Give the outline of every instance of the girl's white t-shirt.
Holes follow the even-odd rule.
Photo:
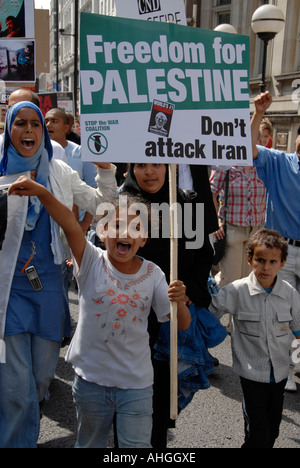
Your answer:
[[[79,305],[79,319],[75,333],[66,356],[66,361],[71,362],[76,373],[85,380],[100,385],[125,389],[137,389],[149,387],[153,382],[153,372],[147,327],[148,323],[148,316],[152,306],[159,322],[167,322],[170,311],[170,304],[168,296],[168,285],[164,274],[158,266],[144,259],[140,269],[136,274],[130,275],[120,273],[108,260],[107,252],[99,249],[87,241],[81,265],[79,270],[74,259],[74,273],[78,283]]]

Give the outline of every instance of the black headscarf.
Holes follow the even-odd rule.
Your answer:
[[[208,237],[208,233],[206,233],[203,247],[199,249],[186,249],[186,241],[192,241],[183,236],[178,242],[178,279],[182,280],[186,285],[188,297],[196,304],[201,307],[208,307],[211,299],[207,287],[207,281],[212,264],[213,251]],[[166,276],[167,281],[169,281],[170,271],[170,239],[159,236],[159,238],[150,238],[147,243],[141,250],[139,254],[146,259],[154,262],[162,269]],[[127,192],[133,194],[139,194],[146,200],[151,203],[169,203],[169,184],[168,167],[166,164],[166,175],[164,183],[161,189],[156,194],[151,194],[140,189],[136,180],[134,173],[134,164],[130,164],[127,177],[121,189],[122,193]],[[197,194],[193,192],[187,193],[178,188],[177,191],[177,202],[182,205],[186,203],[194,204],[197,200]]]
[[[139,194],[146,200],[151,203],[158,203],[169,202],[169,176],[168,167],[166,164],[166,174],[164,183],[161,189],[156,193],[150,193],[146,192],[140,188],[137,182],[136,178],[134,174],[134,169],[135,163],[131,163],[126,178],[122,187],[122,192],[126,192],[130,193],[134,195]]]
[[[148,260],[152,261],[160,267],[166,275],[167,281],[169,281],[170,269],[170,240],[165,238],[160,235],[159,238],[150,238],[139,254]],[[134,168],[135,164],[130,164],[129,170],[124,183],[121,189],[122,193],[125,192],[135,195],[139,194],[144,199],[150,203],[158,203],[169,202],[169,185],[168,168],[166,165],[166,175],[164,183],[162,187],[158,192],[153,194],[146,192],[139,187],[134,174]]]

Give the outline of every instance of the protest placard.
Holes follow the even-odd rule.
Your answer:
[[[115,0],[116,13],[118,17],[132,18],[150,21],[167,22],[173,22],[171,23],[186,25],[186,17],[184,0],[127,0],[125,3],[124,0]]]
[[[221,165],[252,165],[250,130],[249,87],[249,37],[193,28],[174,24],[81,13],[80,63],[81,73],[81,124],[83,155],[84,160],[99,161]]]

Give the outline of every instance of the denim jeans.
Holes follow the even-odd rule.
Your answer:
[[[0,448],[35,448],[38,440],[40,425],[40,417],[39,404],[45,397],[52,379],[54,375],[60,352],[61,343],[44,339],[29,333],[20,333],[20,334],[5,336],[6,352],[6,363],[0,365]]]
[[[78,424],[78,436],[75,448],[106,448],[108,436],[113,422],[114,414],[116,414],[116,421],[118,440],[118,444],[120,448],[151,448],[152,414],[152,386],[142,389],[122,389],[114,387],[105,387],[84,380],[76,375],[73,386],[73,394],[77,410]]]

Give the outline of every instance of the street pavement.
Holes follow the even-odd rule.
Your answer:
[[[211,354],[219,359],[220,364],[215,370],[214,374],[209,378],[211,386],[209,389],[197,392],[192,401],[180,414],[176,423],[176,428],[169,430],[169,436],[168,447],[174,449],[224,448],[239,448],[243,442],[244,426],[242,411],[242,397],[239,379],[232,371],[230,335],[222,344],[211,351]],[[73,402],[71,389],[74,374],[72,368],[64,359],[68,347],[62,348],[55,377],[50,388],[50,398],[43,410],[38,448],[73,448],[76,440],[76,432],[77,428],[75,407]],[[298,389],[297,393],[286,393],[283,416],[279,437],[274,448],[300,448],[300,375],[296,375],[296,381]],[[74,332],[78,316],[78,301],[76,289],[72,286],[69,293],[71,313]],[[109,447],[113,447],[113,440],[110,436]],[[224,325],[228,319],[224,317]]]

